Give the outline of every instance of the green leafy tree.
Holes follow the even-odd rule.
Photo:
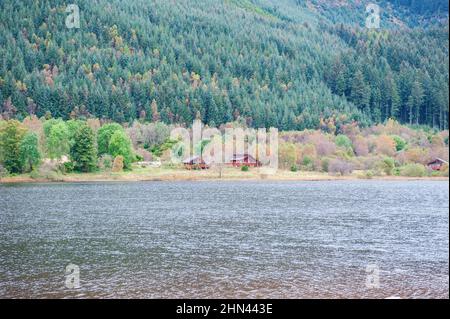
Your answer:
[[[74,137],[74,143],[71,149],[71,158],[74,163],[75,170],[82,172],[92,172],[96,168],[97,158],[97,153],[95,139],[95,135],[92,129],[86,125],[79,128]]]
[[[394,159],[389,157],[385,157],[383,160],[382,164],[382,168],[386,175],[391,176],[393,173],[395,166],[395,161]]]
[[[69,134],[68,128],[64,122],[59,122],[54,125],[52,125],[46,138],[47,154],[51,159],[58,159],[65,155],[69,154],[70,149]],[[45,125],[44,128],[45,131]]]
[[[353,149],[353,144],[351,140],[345,135],[339,135],[336,137],[335,144],[339,147],[341,147],[345,149]]]
[[[123,127],[119,124],[115,123],[110,123],[112,124],[107,124],[101,127],[98,132],[98,154],[100,155],[107,154],[114,155],[110,153],[109,152],[109,146],[111,138],[114,134],[116,132],[124,132],[124,131]]]
[[[0,153],[2,153],[2,157],[3,165],[10,173],[22,173],[22,162],[20,156],[20,149],[21,143],[26,131],[18,121],[14,120],[10,120],[5,124],[0,131]]]
[[[40,163],[42,158],[41,153],[39,149],[39,139],[36,133],[32,132],[28,132],[24,137],[20,145],[20,158],[22,165],[24,171],[32,171],[36,169]]]
[[[109,145],[108,153],[114,157],[121,156],[123,157],[124,167],[126,169],[131,169],[131,164],[133,160],[133,154],[131,141],[130,139],[123,130],[117,130],[112,136],[110,140]]]
[[[86,125],[86,122],[79,120],[70,120],[66,122],[67,127],[69,136],[69,144],[71,148],[74,145],[75,141],[75,137],[80,128]]]
[[[399,136],[395,135],[394,135],[392,136],[391,136],[394,141],[396,145],[396,150],[397,152],[401,151],[405,149],[407,145],[407,143],[404,139]]]

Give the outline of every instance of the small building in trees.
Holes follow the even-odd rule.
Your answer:
[[[189,158],[188,158],[185,160],[183,162],[185,168],[190,170],[195,169],[209,169],[210,167],[204,160],[201,156],[193,156]]]
[[[437,158],[427,164],[428,168],[429,168],[434,171],[441,171],[444,165],[448,165],[449,163],[449,162],[444,160],[440,158]]]
[[[239,167],[245,166],[252,167],[259,167],[261,166],[261,162],[254,158],[252,155],[246,153],[244,154],[234,154],[231,158],[227,163],[228,166]]]

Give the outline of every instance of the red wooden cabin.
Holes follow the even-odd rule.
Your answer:
[[[247,166],[250,167],[260,167],[261,163],[251,155],[249,154],[234,154],[230,160],[228,161],[227,165],[237,167]]]
[[[440,171],[444,165],[445,163],[446,165],[450,164],[446,161],[440,158],[436,158],[435,160],[427,164],[427,166],[431,169],[435,171]]]
[[[202,157],[198,156],[193,156],[183,161],[183,163],[186,169],[192,170],[193,169],[209,169],[210,167],[203,159]]]

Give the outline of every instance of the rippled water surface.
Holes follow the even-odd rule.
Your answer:
[[[449,298],[449,182],[418,181],[412,182],[346,181],[342,182],[217,182],[66,184],[0,185],[0,298],[79,298],[297,298],[384,298],[394,296],[405,298]],[[76,290],[65,289],[65,268],[69,263],[80,266],[81,288]],[[366,284],[368,264],[379,267],[379,288],[369,289]]]

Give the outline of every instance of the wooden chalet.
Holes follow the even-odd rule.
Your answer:
[[[436,159],[432,161],[427,164],[428,168],[429,168],[434,171],[438,171],[442,170],[443,166],[449,164],[449,162],[444,160],[440,158],[436,158]]]
[[[261,162],[254,158],[252,155],[248,154],[234,154],[231,158],[227,163],[228,166],[239,167],[245,166],[252,167],[259,167],[261,166]]]
[[[189,158],[184,161],[183,162],[185,168],[190,170],[195,169],[209,169],[210,167],[203,159],[202,157],[198,156],[194,156]]]

